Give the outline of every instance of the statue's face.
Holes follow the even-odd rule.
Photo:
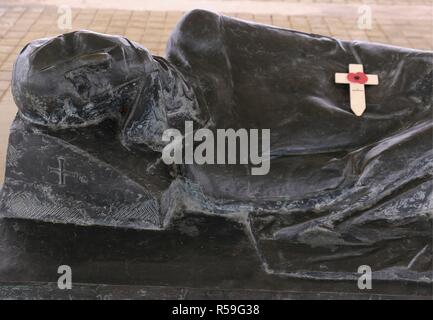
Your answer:
[[[96,123],[108,118],[119,118],[131,108],[145,81],[147,75],[154,71],[153,59],[146,49],[121,37],[106,35],[84,31],[74,32],[49,39],[44,39],[33,41],[25,47],[18,57],[14,68],[12,88],[17,105],[23,117],[34,123],[55,128],[64,128],[85,126]]]

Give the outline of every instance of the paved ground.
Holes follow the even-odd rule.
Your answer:
[[[195,7],[208,8],[243,19],[309,32],[332,36],[342,39],[353,39],[384,43],[413,48],[432,50],[433,43],[433,0],[243,0],[204,0],[166,0],[162,1],[134,0],[17,0],[12,3],[8,0],[0,0],[0,184],[3,179],[4,165],[9,126],[15,114],[16,110],[10,90],[11,71],[16,56],[25,44],[33,39],[55,35],[69,31],[58,24],[60,11],[65,9],[64,4],[71,7],[72,21],[71,30],[86,29],[107,33],[124,35],[144,45],[154,54],[163,55],[166,41],[173,27],[185,11]],[[366,24],[359,26],[360,16],[371,10],[372,16],[371,29],[362,29]]]

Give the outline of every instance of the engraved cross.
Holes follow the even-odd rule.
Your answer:
[[[77,173],[73,172],[71,172],[65,169],[65,159],[61,157],[59,157],[58,160],[58,168],[49,167],[49,172],[58,174],[59,180],[58,184],[61,185],[66,185],[66,177],[68,176],[77,178],[76,177],[78,176]]]

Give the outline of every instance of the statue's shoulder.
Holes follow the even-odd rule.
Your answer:
[[[222,38],[221,15],[215,13],[210,11],[199,9],[194,9],[183,16],[173,31],[169,39],[167,47],[167,57],[180,56],[187,55],[199,52],[201,56],[221,50]]]
[[[185,37],[198,38],[201,40],[211,40],[216,34],[220,32],[220,27],[221,15],[210,11],[199,9],[195,9],[185,14],[178,23],[171,37]]]

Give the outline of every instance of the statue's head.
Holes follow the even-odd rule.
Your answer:
[[[14,67],[12,85],[13,94],[17,105],[23,117],[33,123],[54,128],[61,128],[80,127],[98,123],[108,118],[121,118],[132,106],[137,97],[147,75],[153,72],[155,67],[152,57],[146,49],[139,45],[119,36],[112,36],[85,31],[78,31],[51,38],[32,41],[20,52]]]

